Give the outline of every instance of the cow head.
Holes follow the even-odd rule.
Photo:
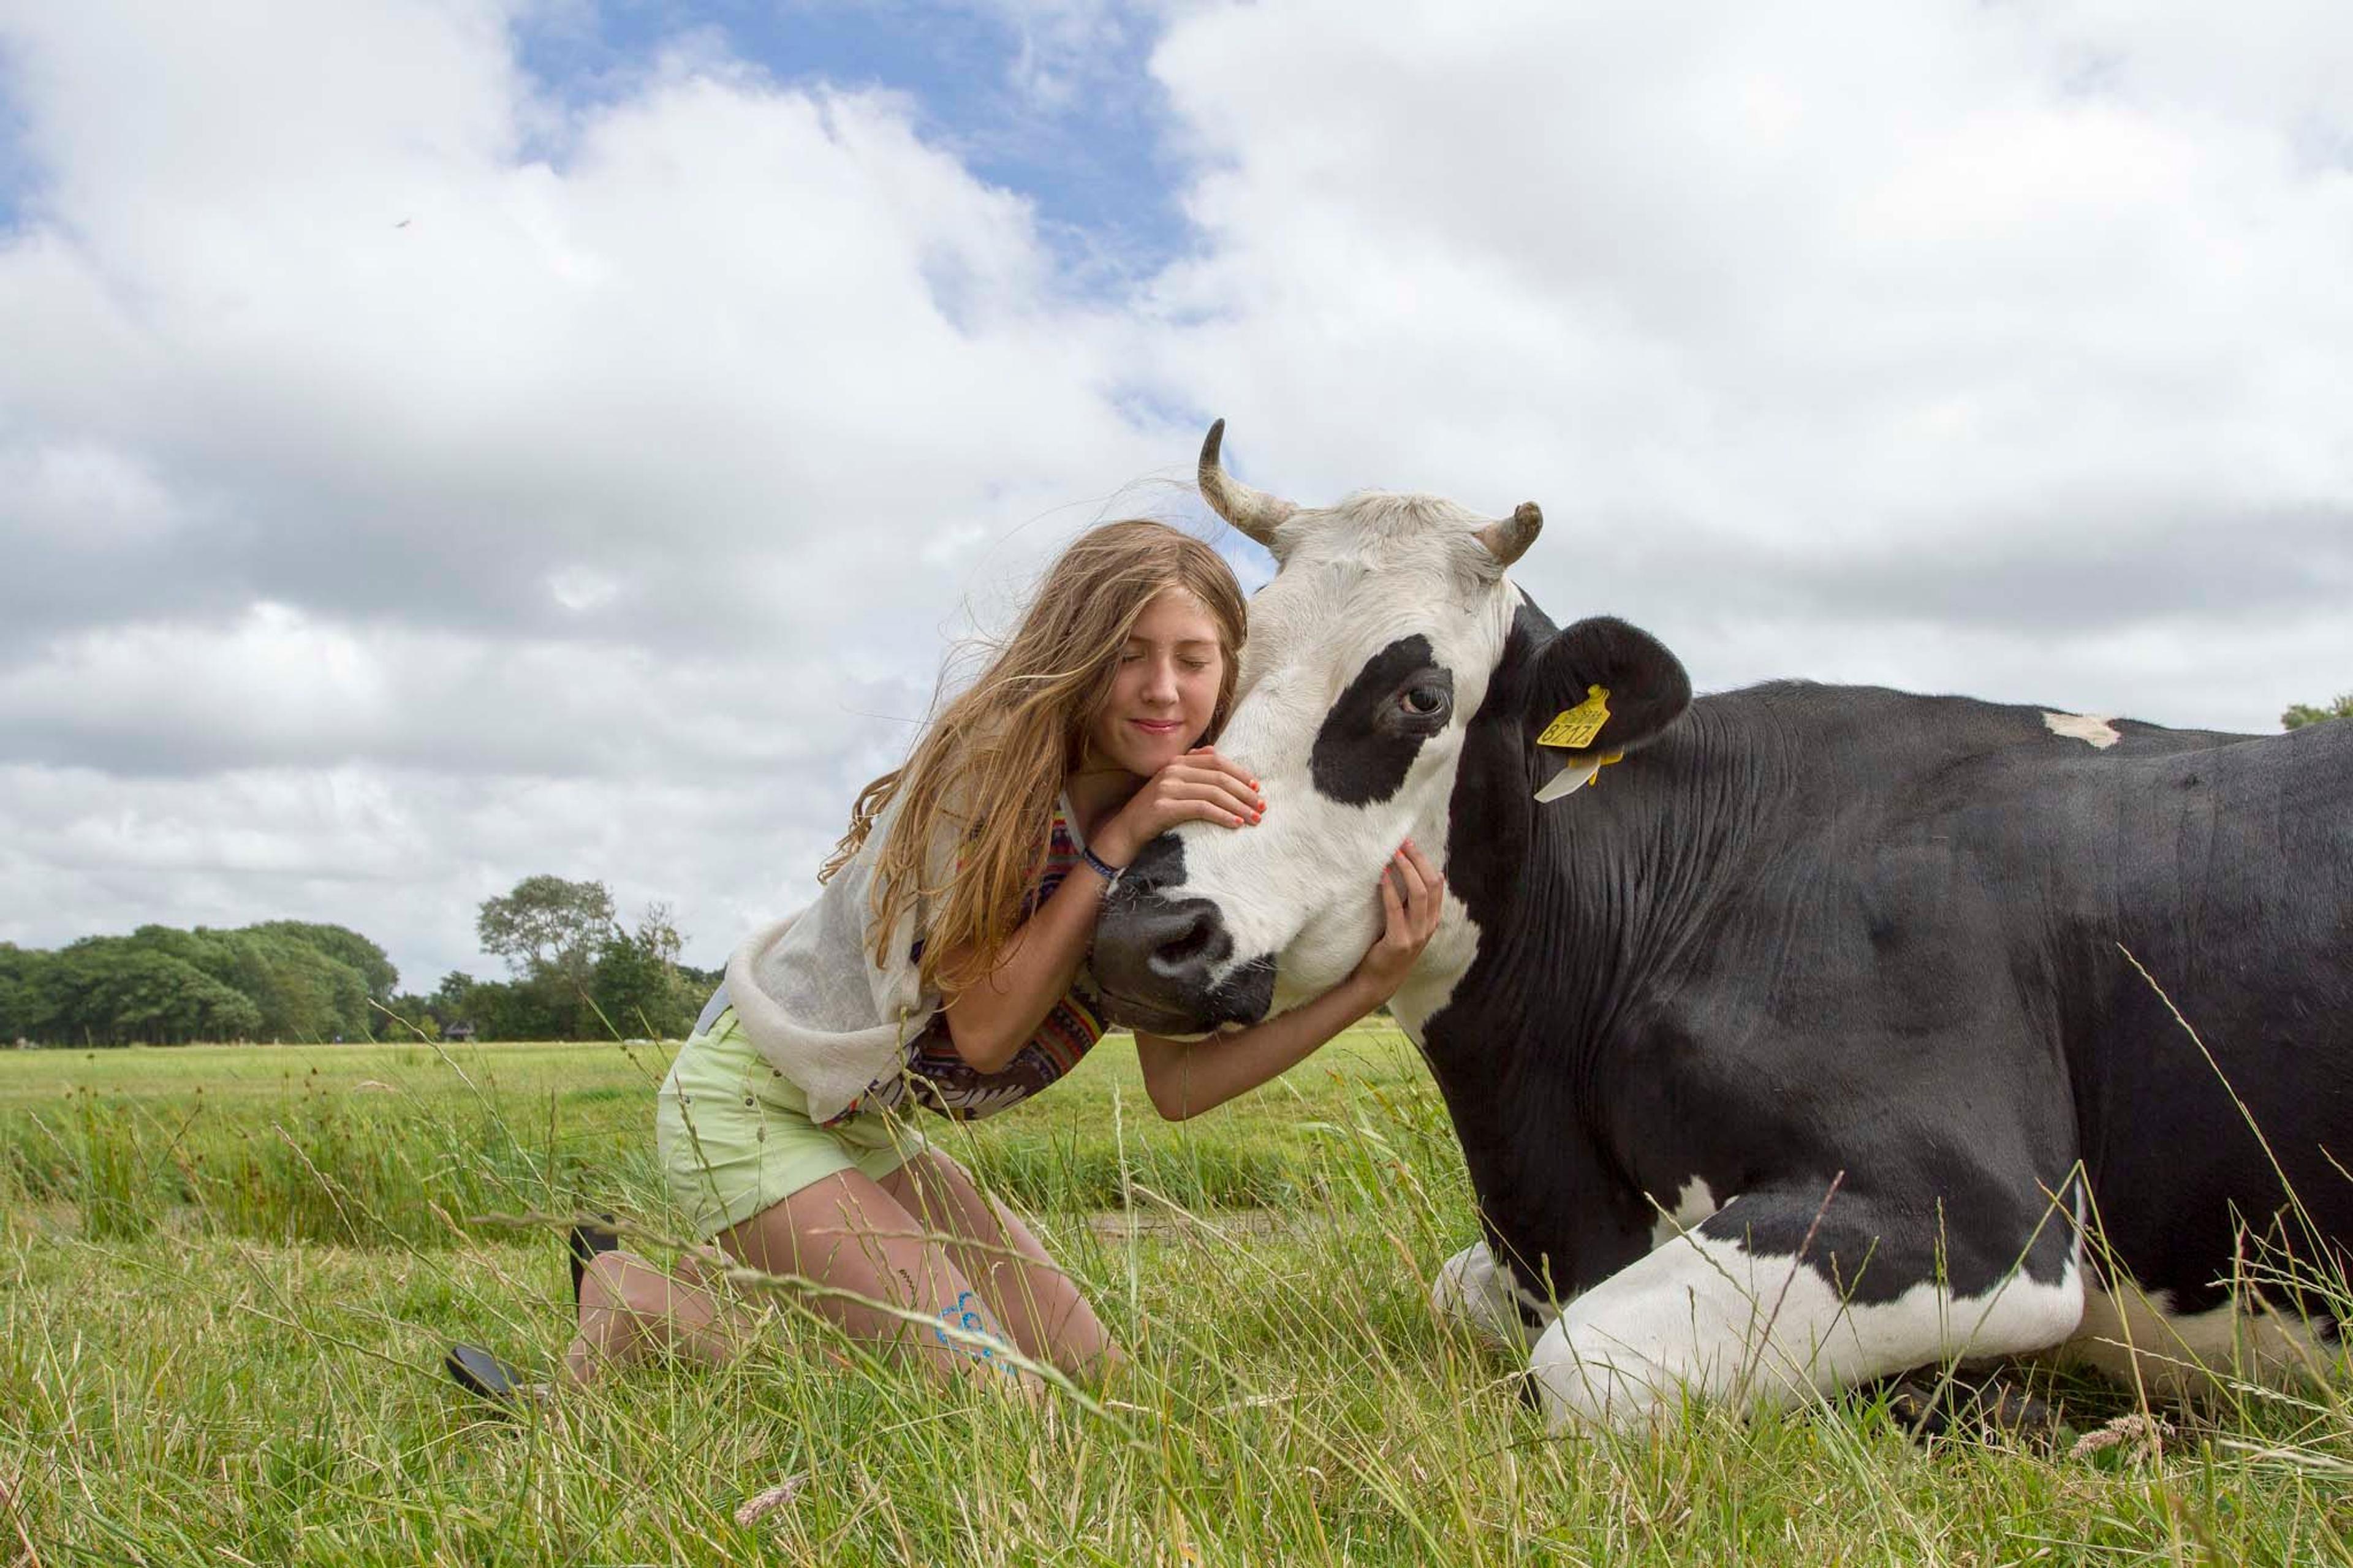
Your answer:
[[[1250,1024],[1322,993],[1351,972],[1380,929],[1377,877],[1406,837],[1445,867],[1457,782],[1466,759],[1537,777],[1534,737],[1597,684],[1609,687],[1610,718],[1593,746],[1621,751],[1647,740],[1682,711],[1690,691],[1679,662],[1649,637],[1618,621],[1584,622],[1536,643],[1506,570],[1536,539],[1542,518],[1533,502],[1495,521],[1437,497],[1360,491],[1330,509],[1306,509],[1247,488],[1221,470],[1222,420],[1211,427],[1199,461],[1200,489],[1214,510],[1274,552],[1280,571],[1251,604],[1236,708],[1218,746],[1264,782],[1269,806],[1261,824],[1239,830],[1192,823],[1152,841],[1117,883],[1097,930],[1092,971],[1115,1019],[1155,1033],[1191,1034]],[[1461,908],[1450,891],[1448,917],[1422,967],[1468,964]],[[1514,782],[1515,798],[1533,812],[1528,785]]]

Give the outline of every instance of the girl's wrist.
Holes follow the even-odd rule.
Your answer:
[[[1124,869],[1134,859],[1135,851],[1118,833],[1115,823],[1106,823],[1097,830],[1090,842],[1082,847],[1082,852],[1090,863],[1111,877]]]
[[[1386,984],[1361,965],[1342,981],[1339,988],[1345,993],[1346,1008],[1352,1011],[1351,1022],[1367,1016],[1389,1000],[1398,987],[1396,984]]]

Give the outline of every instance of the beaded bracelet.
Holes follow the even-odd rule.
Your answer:
[[[1108,864],[1088,848],[1082,847],[1081,850],[1082,857],[1087,865],[1108,883],[1116,881],[1124,868],[1115,868]]]

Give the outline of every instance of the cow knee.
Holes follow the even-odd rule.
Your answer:
[[[1430,1298],[1432,1313],[1442,1323],[1462,1327],[1495,1348],[1516,1352],[1525,1352],[1542,1323],[1532,1326],[1508,1270],[1498,1263],[1483,1240],[1468,1247],[1446,1260],[1431,1283]]]
[[[2079,1268],[2071,1265],[2057,1283],[2039,1283],[2021,1272],[1999,1285],[1981,1309],[1982,1319],[1959,1342],[1945,1347],[1945,1353],[1959,1358],[2028,1354],[2057,1348],[2077,1335],[2085,1317],[2086,1295]],[[1953,1315],[1966,1323],[1974,1302],[1957,1302]]]
[[[2080,1277],[2072,1263],[2057,1280],[2038,1280],[2021,1267],[1973,1295],[1956,1295],[1944,1280],[1929,1277],[1886,1296],[1859,1300],[1799,1257],[1748,1251],[1746,1245],[1700,1232],[1651,1253],[1574,1302],[1535,1348],[1531,1363],[1552,1428],[1583,1424],[1622,1429],[1675,1417],[1687,1398],[1728,1402],[1742,1411],[1813,1397],[1941,1359],[2013,1355],[2053,1346],[2073,1332],[2084,1308]],[[1866,1240],[1857,1239],[1849,1250],[1863,1255]]]
[[[1552,1324],[1539,1339],[1530,1356],[1530,1375],[1548,1429],[1556,1435],[1572,1428],[1622,1431],[1656,1424],[1680,1413],[1689,1369],[1672,1369],[1620,1343],[1613,1343],[1587,1325],[1581,1329],[1565,1321]]]

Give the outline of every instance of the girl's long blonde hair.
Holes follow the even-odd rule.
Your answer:
[[[1097,526],[1075,540],[1045,573],[1012,636],[997,646],[978,677],[939,712],[903,766],[873,781],[858,795],[849,829],[819,873],[825,880],[862,848],[879,815],[895,800],[899,806],[872,876],[870,938],[876,963],[888,967],[890,936],[910,909],[926,910],[919,974],[925,989],[961,990],[996,968],[1046,853],[1045,829],[1065,781],[1083,760],[1090,723],[1111,691],[1123,647],[1147,603],[1165,589],[1182,588],[1200,602],[1216,624],[1223,655],[1219,691],[1208,731],[1193,743],[1215,738],[1230,711],[1245,620],[1244,598],[1229,568],[1210,546],[1160,521],[1130,519]],[[944,868],[932,851],[945,841],[959,847]]]

